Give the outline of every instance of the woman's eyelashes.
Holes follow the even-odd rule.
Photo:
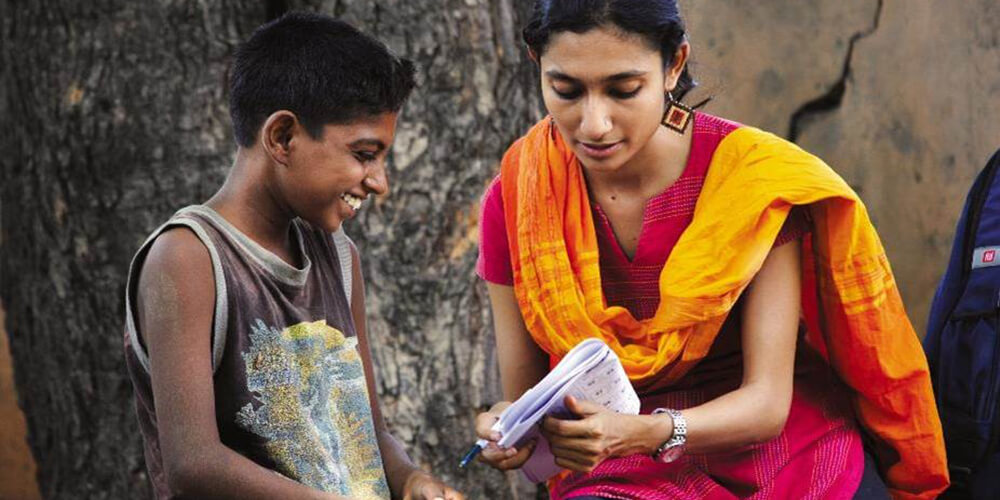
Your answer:
[[[625,89],[614,87],[610,88],[606,91],[609,96],[616,99],[629,99],[636,96],[643,87],[640,85],[630,89]],[[553,86],[552,89],[555,94],[562,99],[567,100],[574,100],[582,96],[584,92],[581,87],[563,89],[557,88]]]
[[[608,90],[608,94],[615,98],[620,99],[628,99],[633,97],[637,95],[642,88],[641,86],[637,86],[630,90],[626,90],[617,88],[613,88]]]
[[[554,87],[551,89],[562,99],[567,100],[571,100],[575,99],[579,97],[583,94],[583,90],[580,88],[573,88],[565,89],[561,90]]]

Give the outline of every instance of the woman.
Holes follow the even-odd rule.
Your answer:
[[[541,430],[564,473],[549,483],[552,498],[846,498],[882,487],[873,466],[866,476],[862,436],[868,437],[889,491],[896,498],[931,498],[948,484],[942,438],[922,351],[904,312],[880,243],[856,194],[821,161],[773,135],[689,109],[677,102],[694,84],[685,67],[691,50],[674,0],[594,0],[586,1],[538,1],[523,37],[540,69],[543,100],[549,113],[506,153],[500,174],[484,196],[478,274],[488,282],[505,400],[477,418],[477,434],[494,442],[500,437],[489,429],[503,408],[540,380],[558,359],[585,337],[599,337],[616,351],[643,402],[640,416],[619,416],[587,401],[566,400],[577,420],[546,418]],[[516,469],[531,455],[535,443],[503,450],[491,443],[479,459],[500,469]]]

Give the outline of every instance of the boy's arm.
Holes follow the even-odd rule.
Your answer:
[[[412,463],[403,446],[387,429],[378,404],[370,345],[367,338],[364,296],[364,285],[359,254],[352,241],[350,245],[352,257],[352,288],[351,307],[368,389],[370,404],[380,451],[389,485],[393,498],[459,500],[464,497]]]
[[[153,244],[140,274],[137,297],[138,322],[149,355],[152,389],[154,397],[163,469],[170,489],[179,498],[343,498],[307,487],[259,465],[222,444],[219,437],[215,414],[213,378],[211,362],[211,331],[215,300],[215,284],[208,250],[190,230],[179,228],[165,231]]]

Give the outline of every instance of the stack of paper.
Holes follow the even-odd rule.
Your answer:
[[[537,425],[545,415],[570,416],[564,402],[567,396],[596,403],[616,412],[626,414],[639,414],[640,402],[616,354],[601,340],[592,338],[585,340],[572,349],[547,376],[525,393],[502,413],[493,429],[499,431],[502,437],[497,444],[502,447],[519,446],[534,438],[538,439],[534,452],[521,469],[531,482],[543,482],[562,469],[555,463],[547,442],[538,431]]]

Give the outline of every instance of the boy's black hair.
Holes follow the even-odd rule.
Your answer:
[[[271,113],[283,109],[293,112],[313,138],[321,137],[323,125],[334,123],[345,123],[362,116],[399,111],[415,84],[413,62],[393,55],[385,45],[348,24],[324,15],[304,12],[291,12],[256,29],[252,36],[237,49],[230,82],[230,113],[237,142],[247,148],[254,143],[259,128]]]

